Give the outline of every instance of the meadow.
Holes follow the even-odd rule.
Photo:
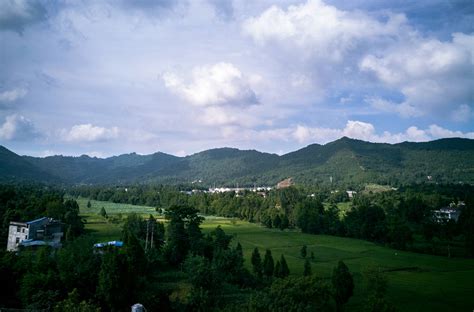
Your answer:
[[[207,217],[202,226],[204,232],[209,232],[219,225],[229,234],[234,235],[234,244],[240,242],[243,248],[246,267],[250,268],[250,256],[254,248],[258,247],[262,256],[267,248],[271,250],[275,262],[283,253],[288,263],[291,274],[302,275],[304,260],[300,254],[301,246],[306,245],[308,249],[308,257],[313,251],[314,259],[311,263],[313,273],[323,278],[329,278],[338,261],[342,260],[347,264],[355,279],[355,292],[348,304],[347,311],[360,310],[365,299],[363,272],[371,267],[379,267],[386,272],[388,279],[388,299],[401,311],[472,311],[474,307],[474,259],[451,258],[399,251],[361,240],[322,235],[304,234],[295,230],[285,230],[269,229],[262,226],[238,220],[215,217]],[[97,215],[101,207],[105,208],[109,216],[134,212],[144,215],[151,213],[158,217],[162,217],[155,212],[153,207],[126,205],[95,201],[91,201],[91,208],[87,208],[87,199],[79,199],[80,210],[87,222],[86,230],[100,241],[120,238],[121,224],[114,224]]]

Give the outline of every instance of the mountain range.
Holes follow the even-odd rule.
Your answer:
[[[103,159],[84,155],[79,157],[63,156],[35,157],[18,155],[0,145],[0,182],[19,182],[23,181],[62,184],[122,184],[142,183],[185,184],[196,182],[203,186],[233,186],[274,185],[283,178],[292,177],[296,183],[308,185],[334,183],[354,184],[361,183],[377,183],[395,185],[424,182],[441,183],[465,183],[474,184],[474,140],[457,138],[441,139],[429,142],[416,143],[408,142],[396,144],[372,143],[345,137],[325,145],[313,144],[301,149],[281,156],[252,150],[241,150],[233,148],[220,148],[203,151],[189,156],[179,157],[159,152],[150,155],[126,154]]]

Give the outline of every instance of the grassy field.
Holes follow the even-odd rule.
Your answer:
[[[209,232],[219,225],[229,234],[234,235],[234,243],[240,242],[243,248],[246,266],[250,267],[250,256],[253,249],[258,246],[263,257],[266,248],[271,249],[274,259],[279,259],[281,254],[285,256],[292,274],[301,275],[303,271],[304,260],[300,255],[300,248],[307,244],[309,256],[312,251],[315,257],[312,266],[313,274],[323,277],[330,277],[332,270],[339,260],[343,260],[348,266],[354,276],[356,287],[354,295],[348,304],[348,311],[359,310],[365,298],[362,272],[370,267],[379,266],[385,270],[389,279],[388,297],[396,306],[399,311],[472,311],[474,307],[474,260],[441,257],[398,251],[361,240],[320,235],[303,234],[296,231],[283,231],[265,228],[255,224],[223,218],[213,217],[206,219],[202,226],[204,232]],[[150,207],[124,205],[91,201],[92,209],[86,209],[87,200],[80,199],[79,204],[88,222],[85,228],[99,240],[117,239],[120,235],[120,225],[107,223],[102,217],[97,216],[96,203],[99,208],[104,206],[108,214],[134,212],[145,214],[151,212]]]
[[[155,207],[133,205],[116,203],[100,201],[90,200],[91,206],[90,208],[87,207],[88,199],[84,198],[79,198],[75,200],[78,202],[81,214],[86,221],[85,228],[88,233],[92,234],[97,242],[101,242],[119,239],[121,235],[122,228],[121,227],[120,222],[111,222],[111,219],[118,219],[121,215],[125,218],[128,213],[136,213],[145,216],[154,215],[157,219],[162,218],[162,216],[156,212]],[[100,216],[99,213],[103,206],[109,216],[113,217],[108,220]]]

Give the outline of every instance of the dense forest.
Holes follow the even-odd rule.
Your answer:
[[[0,181],[8,182],[23,181],[36,181],[68,185],[87,184],[106,184],[159,183],[171,185],[190,184],[201,187],[224,186],[272,186],[284,178],[293,177],[295,182],[301,185],[354,186],[366,183],[374,183],[398,186],[416,183],[474,183],[474,140],[454,138],[421,143],[410,143],[390,144],[372,143],[346,138],[342,138],[324,145],[313,144],[299,150],[281,156],[252,150],[240,150],[232,148],[221,148],[208,150],[184,157],[178,157],[158,152],[150,155],[127,154],[101,159],[84,155],[79,157],[53,156],[42,158],[18,155],[0,146]]]

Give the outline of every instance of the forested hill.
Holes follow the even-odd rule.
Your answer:
[[[230,148],[212,149],[184,157],[178,157],[158,152],[150,155],[126,154],[103,159],[86,156],[75,157],[55,156],[41,158],[17,155],[1,146],[0,151],[0,181],[25,180],[62,183],[120,184],[141,183],[165,183],[170,184],[198,182],[201,186],[225,185],[234,186],[273,185],[284,178],[293,177],[295,182],[308,185],[331,182],[339,184],[378,183],[394,185],[425,182],[438,183],[467,183],[474,184],[474,140],[455,138],[419,143],[406,142],[398,144],[371,143],[347,138],[343,138],[324,145],[313,144],[297,151],[280,156],[251,150],[241,150]]]

